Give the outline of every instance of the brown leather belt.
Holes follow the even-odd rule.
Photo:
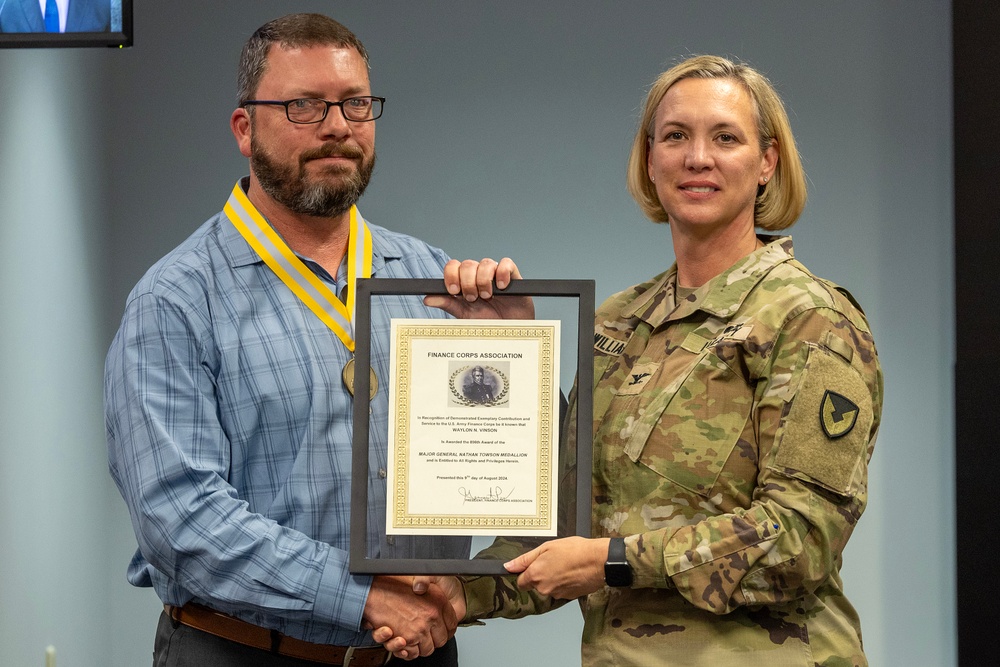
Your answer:
[[[181,607],[164,605],[165,613],[176,622],[233,642],[285,656],[326,664],[356,667],[375,667],[386,664],[392,656],[382,647],[351,647],[317,644],[284,635],[194,603],[189,603]]]

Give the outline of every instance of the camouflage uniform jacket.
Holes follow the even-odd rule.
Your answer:
[[[635,574],[631,589],[604,588],[580,600],[585,620],[582,655],[584,665],[865,667],[859,618],[844,595],[839,574],[843,549],[867,502],[867,468],[881,416],[882,375],[865,315],[845,290],[814,276],[793,257],[790,237],[760,237],[769,244],[740,261],[677,304],[674,297],[676,268],[609,298],[596,314],[594,400],[593,536],[626,536],[627,558]],[[470,617],[517,616],[544,611],[558,603],[518,591],[510,579],[482,578],[465,583]],[[575,423],[573,396],[567,424]]]

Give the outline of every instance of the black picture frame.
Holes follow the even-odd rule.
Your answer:
[[[439,559],[367,558],[366,539],[368,524],[368,486],[370,385],[368,372],[355,372],[354,413],[349,570],[352,574],[371,574],[507,575],[501,561],[493,559]],[[593,280],[530,279],[513,281],[505,290],[496,290],[497,295],[535,296],[577,298],[578,302],[577,341],[577,376],[585,379],[584,386],[588,387],[593,374],[593,315],[595,311],[595,284]],[[356,333],[355,348],[355,364],[358,369],[370,368],[371,301],[373,296],[412,295],[447,295],[443,281],[436,279],[390,279],[370,278],[357,280],[355,300],[355,329]],[[591,522],[592,415],[592,395],[590,391],[580,391],[577,398],[576,481],[574,535],[589,537]]]

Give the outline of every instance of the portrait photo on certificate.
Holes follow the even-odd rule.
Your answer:
[[[391,328],[389,406],[389,442],[387,478],[386,527],[387,535],[423,535],[556,536],[558,479],[560,320],[488,320],[392,319]]]

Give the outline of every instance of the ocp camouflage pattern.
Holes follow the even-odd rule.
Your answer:
[[[580,601],[585,618],[582,665],[866,667],[858,616],[844,594],[840,574],[843,551],[867,501],[867,470],[880,420],[884,384],[873,340],[864,312],[844,289],[816,277],[794,259],[790,237],[761,237],[766,245],[678,302],[675,298],[676,268],[609,298],[597,312],[595,330],[593,536],[624,536],[636,580],[630,589],[604,588]],[[470,618],[515,617],[546,611],[559,602],[518,591],[513,579],[478,578],[465,582]],[[572,437],[576,403],[572,394],[565,435]],[[516,549],[498,546],[495,557],[510,557]]]

